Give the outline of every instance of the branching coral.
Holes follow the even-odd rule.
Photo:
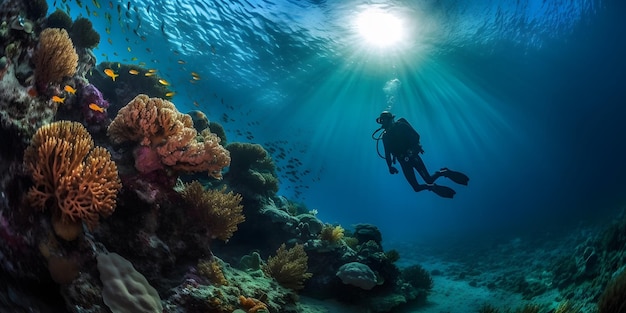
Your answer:
[[[237,225],[245,220],[245,218],[242,213],[243,207],[240,203],[242,199],[241,195],[230,192],[226,193],[224,189],[220,190],[204,190],[203,186],[197,181],[185,185],[181,193],[185,202],[189,209],[198,215],[198,220],[208,231],[211,237],[220,239],[226,241],[232,236],[237,229]]]
[[[228,281],[227,281],[221,268],[219,263],[213,258],[210,260],[200,260],[197,267],[200,274],[207,278],[213,283],[217,285],[228,285]]]
[[[287,250],[285,244],[282,244],[276,252],[275,256],[269,258],[266,265],[263,266],[263,271],[269,276],[274,278],[278,283],[287,288],[298,290],[304,288],[304,281],[310,278],[312,274],[307,272],[308,266],[308,257],[304,249],[303,245],[297,244],[292,248]]]
[[[230,164],[229,152],[221,146],[219,138],[215,135],[206,130],[198,134],[189,115],[180,113],[172,103],[166,100],[158,98],[150,98],[146,95],[140,94],[119,111],[117,115],[108,128],[108,133],[113,142],[120,143],[129,141],[134,142],[149,149],[140,149],[141,153],[156,154],[162,164],[176,171],[189,172],[195,172],[206,171],[215,178],[221,178],[221,170]],[[141,164],[136,163],[137,170],[148,171],[148,169],[142,170]],[[136,154],[136,158],[141,156]]]
[[[35,74],[37,86],[41,91],[45,90],[48,83],[59,83],[65,76],[74,76],[78,63],[78,56],[66,30],[55,28],[49,28],[41,31],[38,47],[34,55],[33,59],[35,66]]]
[[[28,191],[27,198],[32,206],[40,210],[51,209],[53,214],[53,225],[57,234],[68,241],[76,238],[80,232],[80,220],[84,221],[91,230],[97,227],[100,216],[106,217],[112,214],[116,205],[116,197],[121,186],[116,166],[107,150],[101,147],[95,147],[92,138],[85,128],[80,123],[61,121],[41,127],[35,134],[30,145],[24,152],[24,162],[31,174],[35,185]]]

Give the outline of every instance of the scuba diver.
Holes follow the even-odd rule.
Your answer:
[[[390,174],[397,174],[398,171],[392,164],[399,162],[404,175],[406,179],[416,192],[427,190],[431,191],[444,198],[453,198],[456,192],[451,188],[445,186],[434,184],[435,180],[441,176],[446,177],[458,184],[467,185],[469,180],[468,176],[462,173],[443,168],[432,175],[429,174],[423,161],[419,154],[424,152],[420,143],[420,136],[404,118],[394,121],[395,116],[389,111],[383,111],[375,121],[382,126],[372,134],[372,138],[377,141],[377,152],[378,150],[378,141],[382,138],[385,154],[384,158],[378,151],[379,156],[385,159],[389,169]],[[419,184],[415,176],[414,168],[425,181],[425,184]],[[376,138],[376,134],[381,130],[383,130],[382,134]]]

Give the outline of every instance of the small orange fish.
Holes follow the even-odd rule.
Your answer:
[[[101,107],[94,103],[91,103],[90,102],[89,107],[91,110],[103,113],[104,112],[104,108]]]
[[[159,79],[158,82],[163,85],[166,86],[170,85],[169,84],[169,82],[167,82],[167,81],[163,79]]]
[[[75,89],[71,86],[70,85],[66,85],[64,88],[65,91],[71,93],[71,94],[75,94],[76,93],[76,89]]]
[[[171,97],[175,95],[177,93],[173,92],[169,92],[164,95],[167,97]]]
[[[112,69],[108,68],[104,70],[105,75],[109,77],[114,81],[115,81],[115,78],[119,76],[119,75],[115,73]]]
[[[140,74],[138,73],[140,72],[134,69],[130,69],[129,72],[129,74],[134,75]]]
[[[56,96],[52,96],[51,100],[56,103],[64,103],[65,97],[61,98],[61,97],[54,95]]]

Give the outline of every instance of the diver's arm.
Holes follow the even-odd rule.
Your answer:
[[[393,158],[390,151],[387,148],[387,144],[385,140],[385,138],[383,138],[383,144],[385,152],[385,158],[390,174],[394,174],[398,173],[398,170],[394,167],[392,166]]]

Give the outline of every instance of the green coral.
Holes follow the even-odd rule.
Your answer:
[[[405,281],[417,289],[428,290],[432,290],[434,283],[430,275],[422,266],[418,265],[413,265],[402,270],[402,277],[404,281]]]
[[[70,29],[70,36],[73,42],[76,47],[85,48],[94,48],[99,44],[100,40],[100,35],[93,29],[93,25],[91,21],[85,18],[81,17],[81,18],[76,19]]]
[[[49,15],[47,19],[47,24],[45,25],[49,28],[60,28],[68,30],[71,28],[72,24],[72,20],[70,16],[65,12],[63,10],[57,9],[56,10],[56,11]]]
[[[243,143],[236,142],[227,145],[226,148],[230,153],[231,161],[228,172],[224,175],[224,179],[234,186],[243,187],[256,194],[264,195],[269,194],[275,194],[278,190],[278,181],[275,170],[275,165],[265,149],[261,145],[257,144]]]

